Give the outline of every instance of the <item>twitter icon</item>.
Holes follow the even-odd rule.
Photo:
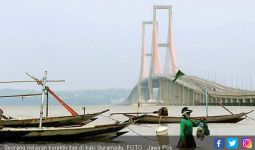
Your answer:
[[[227,148],[230,149],[237,149],[238,147],[238,138],[227,138]]]

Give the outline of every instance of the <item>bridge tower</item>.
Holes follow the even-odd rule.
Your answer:
[[[144,98],[142,92],[141,81],[147,78],[148,78],[149,74],[148,70],[149,72],[147,57],[151,57],[151,53],[148,53],[148,50],[146,46],[146,39],[145,41],[146,31],[145,33],[146,26],[154,24],[151,22],[153,21],[143,21],[142,24],[142,42],[141,59],[141,63],[140,72],[139,81],[137,87],[138,85],[138,93],[137,97],[139,97],[136,99],[140,100],[144,100]]]
[[[153,99],[153,92],[152,79],[153,77],[162,75],[169,76],[175,74],[177,69],[176,64],[176,59],[174,46],[173,37],[172,15],[172,9],[171,5],[154,5],[153,8],[153,19],[152,23],[153,25],[152,44],[152,54],[150,72],[149,77],[148,84],[150,99]],[[157,15],[157,10],[167,10],[168,12],[168,28],[167,41],[162,43],[159,40],[158,26]],[[160,59],[160,49],[161,47],[166,48],[166,55],[164,68],[164,72],[161,71],[162,65]],[[158,94],[160,91],[159,90],[158,88]]]

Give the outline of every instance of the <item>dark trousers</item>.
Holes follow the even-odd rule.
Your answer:
[[[179,141],[177,145],[178,148],[194,148],[195,150],[196,146],[196,143],[194,138],[193,135],[187,135],[184,140],[184,142],[180,140]]]

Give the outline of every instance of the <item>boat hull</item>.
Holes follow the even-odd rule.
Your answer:
[[[97,113],[81,115],[73,116],[67,116],[55,117],[51,117],[43,118],[43,124],[41,124],[45,127],[54,127],[73,126],[81,126],[86,124],[92,121],[96,120],[95,116],[101,115],[101,114],[106,112],[110,110],[105,110]],[[38,127],[39,125],[39,119],[37,118],[33,119],[26,119],[18,120],[14,119],[10,120],[2,120],[2,125],[5,127],[16,127],[14,128],[21,127]]]
[[[240,114],[226,115],[212,116],[204,117],[206,116],[196,117],[191,117],[191,120],[202,120],[203,118],[207,118],[206,122],[209,123],[236,123],[246,118],[244,117],[249,113],[238,113]],[[164,116],[158,117],[160,116],[150,115],[144,115],[143,117],[139,119],[136,123],[146,123],[150,124],[167,123],[180,123],[182,117]],[[136,117],[135,115],[124,114],[126,117],[131,118]]]
[[[123,123],[110,124],[106,125],[101,125],[89,127],[80,127],[58,128],[44,128],[40,129],[36,128],[5,128],[1,130],[0,131],[0,141],[2,142],[19,141],[17,142],[24,141],[70,141],[68,142],[87,139],[85,140],[93,139],[91,140],[104,139],[112,139],[122,135],[126,133],[127,132],[118,132],[123,129],[129,125],[134,121],[130,120]]]

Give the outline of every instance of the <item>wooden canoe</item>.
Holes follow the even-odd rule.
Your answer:
[[[82,115],[73,116],[69,116],[51,117],[43,118],[43,124],[41,124],[45,127],[54,127],[73,126],[81,126],[86,124],[96,119],[95,117],[104,113],[110,110],[108,109],[103,111],[95,113]],[[38,127],[39,125],[39,118],[35,118],[31,119],[22,119],[20,120],[18,119],[2,120],[2,123],[4,127]]]
[[[132,119],[130,119],[122,123],[109,124],[103,125],[90,126],[74,127],[57,128],[53,127],[43,127],[42,129],[36,128],[3,128],[0,132],[0,141],[2,142],[19,141],[39,141],[37,142],[44,141],[65,141],[88,140],[93,139],[91,140],[104,139],[102,140],[112,139],[124,134],[128,132],[121,132],[119,131],[125,128],[134,122]]]
[[[203,118],[207,118],[206,122],[209,123],[236,123],[246,118],[246,115],[253,111],[251,111],[246,113],[241,113],[230,115],[222,115],[214,116],[202,117],[204,116],[198,117],[191,117],[191,120],[202,120]],[[182,117],[166,116],[158,117],[160,116],[152,115],[143,115],[143,117],[139,119],[136,123],[145,123],[150,124],[167,123],[180,123]],[[122,114],[129,118],[132,118],[137,116],[135,115],[131,115],[127,113],[128,114]]]

